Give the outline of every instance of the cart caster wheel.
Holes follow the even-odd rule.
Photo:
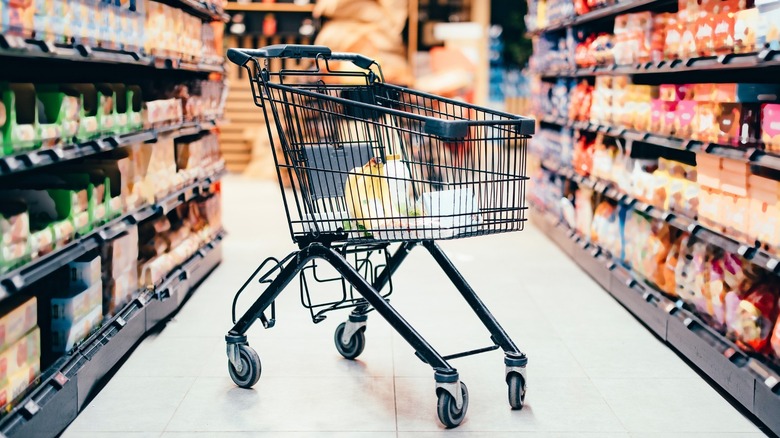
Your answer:
[[[526,389],[526,385],[523,377],[520,374],[512,372],[507,377],[509,404],[513,410],[519,410],[523,408]]]
[[[361,328],[351,337],[349,342],[345,344],[342,341],[342,337],[347,323],[341,323],[337,328],[334,335],[334,339],[337,351],[345,358],[352,360],[358,357],[363,352],[365,345],[365,336],[364,332],[365,328]]]
[[[242,388],[250,388],[256,384],[260,377],[261,373],[261,362],[258,353],[252,348],[247,345],[238,345],[241,370],[237,370],[229,360],[228,363],[228,370],[231,378],[236,385]]]
[[[449,429],[459,426],[465,417],[468,407],[468,390],[465,384],[461,382],[462,399],[463,401],[460,409],[457,408],[455,399],[447,390],[439,390],[438,395],[437,412],[439,419],[444,426]]]

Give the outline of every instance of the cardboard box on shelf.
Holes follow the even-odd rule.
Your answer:
[[[4,407],[15,400],[18,397],[24,393],[40,374],[40,360],[35,360],[20,368],[18,371],[9,377],[6,384],[0,387],[0,406]]]
[[[37,325],[37,300],[34,296],[27,300],[0,317],[0,350],[6,349]]]
[[[751,219],[749,225],[748,234],[750,238],[780,248],[780,182],[755,175],[748,176],[749,184],[749,210]]]
[[[716,189],[720,189],[722,169],[723,169],[723,158],[712,154],[701,153],[696,155],[696,159],[697,181],[701,186]]]
[[[28,365],[39,361],[41,348],[40,329],[36,326],[20,339],[8,347],[0,353],[0,387],[8,382],[9,378]]]
[[[117,277],[111,278],[104,288],[103,303],[103,315],[112,316],[135,297],[139,289],[138,284],[138,274],[136,268]]]
[[[74,291],[80,291],[90,287],[101,280],[101,261],[99,257],[95,256],[83,256],[68,263],[69,277],[69,290]]]
[[[58,293],[51,299],[51,316],[53,325],[70,325],[81,319],[95,308],[102,307],[102,281],[99,280],[87,288],[76,292],[70,292],[62,294]]]
[[[71,321],[53,322],[51,329],[52,342],[51,347],[53,353],[66,353],[72,350],[74,346],[86,338],[91,333],[93,329],[97,328],[102,319],[102,304],[92,309],[80,319],[76,321]]]

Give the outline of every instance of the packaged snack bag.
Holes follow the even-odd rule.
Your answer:
[[[670,295],[677,296],[677,284],[675,276],[675,270],[679,262],[682,243],[687,240],[688,236],[687,234],[681,234],[674,242],[669,250],[661,271],[662,282],[658,283],[661,290]]]
[[[778,310],[778,285],[774,282],[766,282],[754,286],[746,297],[740,301],[735,319],[730,328],[735,335],[738,344],[759,353],[767,353],[771,350],[769,343],[773,324],[777,318]]]

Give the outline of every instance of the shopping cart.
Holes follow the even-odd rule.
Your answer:
[[[468,408],[468,390],[447,360],[503,348],[510,407],[520,409],[525,401],[527,360],[435,241],[522,230],[525,219],[525,145],[534,128],[534,121],[384,83],[380,65],[363,55],[334,52],[323,46],[275,45],[259,49],[229,49],[227,56],[234,63],[246,69],[256,105],[263,109],[272,147],[291,237],[300,248],[281,260],[266,258],[237,293],[233,305],[233,327],[226,336],[229,374],[238,387],[252,388],[262,373],[259,355],[247,344],[246,332],[258,318],[267,329],[275,324],[275,299],[297,274],[301,273],[301,298],[316,324],[330,311],[351,308],[348,320],[338,326],[334,337],[337,350],[347,359],[355,359],[364,349],[367,314],[374,309],[415,349],[417,356],[434,369],[438,419],[448,428],[460,425]],[[388,302],[392,276],[416,245],[425,246],[491,334],[492,346],[445,356],[440,355]],[[342,296],[329,302],[316,303],[308,289],[307,272],[317,281],[341,281]],[[266,287],[248,310],[236,321],[237,298],[256,279]],[[269,69],[271,58],[310,59],[311,67],[304,70]],[[317,259],[329,263],[339,275],[323,279]],[[391,255],[389,245],[399,242],[400,246]],[[380,262],[371,261],[378,253]]]

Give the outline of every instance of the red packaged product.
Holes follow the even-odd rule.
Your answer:
[[[772,334],[773,325],[778,315],[778,297],[776,293],[778,288],[776,283],[763,283],[753,287],[748,295],[740,301],[735,321],[731,323],[735,325],[730,328],[736,336],[737,343],[759,353],[768,353],[770,349],[769,341]]]

